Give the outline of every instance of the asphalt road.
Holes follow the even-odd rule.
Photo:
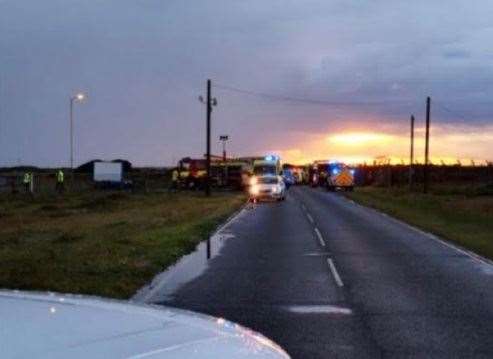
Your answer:
[[[277,342],[294,358],[374,358],[385,357],[446,358],[493,358],[493,266],[377,212],[351,202],[341,195],[304,187],[291,188],[286,202],[252,205],[223,230],[229,237],[219,254],[210,261],[205,271],[165,298],[153,297],[152,301],[227,318],[260,332]]]

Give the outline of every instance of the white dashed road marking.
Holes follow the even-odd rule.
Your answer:
[[[319,228],[315,228],[314,230],[316,234],[321,245],[321,246],[325,246],[325,242],[319,230],[317,229]]]
[[[344,285],[332,259],[328,257],[327,262],[332,273],[336,282],[339,287],[343,287]]]

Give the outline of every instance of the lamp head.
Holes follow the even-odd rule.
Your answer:
[[[76,94],[71,98],[74,100],[79,102],[83,102],[86,98],[86,95],[84,93],[80,92]]]

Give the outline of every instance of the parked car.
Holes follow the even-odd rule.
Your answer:
[[[0,291],[0,313],[1,323],[0,338],[2,358],[145,358],[159,359],[192,358],[237,358],[277,359],[289,357],[279,346],[258,333],[223,319],[167,307],[140,305],[134,303],[91,297],[10,291]]]

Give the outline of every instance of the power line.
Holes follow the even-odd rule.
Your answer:
[[[225,85],[218,84],[214,84],[213,87],[220,89],[252,96],[275,101],[291,102],[325,106],[341,106],[339,107],[348,106],[378,106],[389,105],[390,103],[394,103],[409,104],[409,101],[328,101],[294,97],[267,93],[254,91],[245,89],[241,89],[236,87]]]
[[[449,108],[439,103],[435,102],[435,106],[450,114],[459,118],[467,122],[468,120],[469,122],[470,118],[468,118],[463,114],[461,114],[456,111],[452,110]]]
[[[404,100],[369,101],[329,101],[287,96],[244,89],[232,86],[220,84],[214,84],[213,87],[224,90],[260,98],[267,100],[298,103],[325,106],[339,107],[352,106],[382,106],[395,104],[408,105],[415,105],[412,102]],[[440,103],[435,102],[435,106],[448,113],[466,122],[470,120],[470,118],[464,114],[453,110]]]

